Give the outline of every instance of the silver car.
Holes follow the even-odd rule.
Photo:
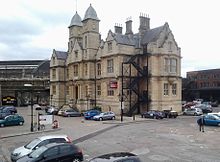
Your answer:
[[[115,113],[111,111],[107,111],[109,112],[104,112],[97,115],[93,117],[93,120],[100,120],[98,121],[107,120],[114,120],[115,118]]]
[[[183,113],[183,115],[202,115],[203,114],[202,109],[198,108],[187,108],[189,109],[185,109]]]
[[[71,142],[70,138],[66,135],[47,135],[49,136],[44,136],[37,138],[32,141],[31,141],[25,145],[15,149],[11,154],[11,161],[14,162],[21,158],[22,157],[30,153],[35,150],[41,146],[43,146],[50,143],[65,143],[65,142],[69,143]]]

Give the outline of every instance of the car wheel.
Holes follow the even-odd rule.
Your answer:
[[[0,124],[0,127],[4,127],[4,124]]]
[[[99,118],[100,121],[104,120],[102,119],[104,118]]]
[[[80,160],[78,159],[73,159],[73,162],[80,162]]]
[[[218,123],[218,126],[220,126],[220,123]]]
[[[67,115],[67,117],[71,117],[71,115]]]
[[[112,120],[115,120],[115,117],[113,115]]]
[[[19,125],[23,125],[23,122],[19,122]]]
[[[194,113],[194,116],[197,116],[197,113]]]

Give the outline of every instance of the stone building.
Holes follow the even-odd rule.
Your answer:
[[[143,14],[139,16],[140,22],[138,33],[133,33],[132,28],[132,20],[127,18],[126,25],[126,31],[124,35],[122,26],[115,24],[115,32],[109,30],[106,40],[102,40],[99,29],[99,23],[100,21],[94,8],[91,5],[87,8],[83,21],[76,11],[68,28],[69,28],[69,33],[68,52],[54,50],[51,57],[50,68],[50,91],[52,104],[59,107],[67,103],[76,105],[79,110],[86,110],[96,106],[102,107],[102,111],[112,110],[120,115],[122,109],[130,115],[134,113],[139,113],[146,110],[155,109],[159,110],[166,109],[171,109],[181,111],[181,52],[175,40],[172,32],[167,23],[159,27],[150,29],[150,18]]]

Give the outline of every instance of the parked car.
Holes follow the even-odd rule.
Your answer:
[[[183,115],[202,115],[203,113],[201,109],[199,108],[188,108],[184,110]]]
[[[23,125],[24,123],[24,118],[21,116],[17,114],[13,114],[15,115],[9,115],[5,117],[5,118],[0,120],[0,127],[9,126],[19,125]]]
[[[45,110],[48,115],[57,115],[58,113],[58,108],[52,106],[48,106]]]
[[[178,112],[177,112],[173,110],[163,110],[164,114],[165,114],[165,118],[176,118],[178,116]]]
[[[34,104],[33,107],[35,110],[42,110],[42,107],[38,104]]]
[[[78,162],[83,161],[83,154],[81,149],[77,146],[71,143],[49,143],[51,144],[44,145],[35,150],[29,154],[17,160],[17,162],[62,162]]]
[[[86,111],[84,114],[84,117],[86,120],[91,119],[96,115],[97,115],[101,113],[99,110],[88,110],[90,111]]]
[[[141,114],[141,117],[144,118],[160,119],[162,119],[164,118],[164,113],[156,110],[149,110],[151,111],[146,111]]]
[[[219,117],[220,117],[220,112],[211,112],[213,113],[208,113],[208,115],[215,115]]]
[[[98,121],[107,120],[114,120],[115,118],[115,113],[111,111],[107,111],[109,112],[104,112],[94,116],[93,119],[94,120],[100,120]]]
[[[219,104],[218,101],[213,101],[209,103],[211,104],[210,105],[213,107],[218,107]]]
[[[11,161],[13,162],[17,160],[26,155],[27,155],[38,148],[44,145],[51,143],[70,143],[72,142],[68,136],[66,135],[49,135],[45,136],[39,137],[31,141],[25,145],[18,148],[14,149],[11,154]]]
[[[193,108],[200,108],[201,109],[203,113],[211,113],[213,110],[211,105],[209,104],[198,104],[192,107]]]
[[[204,125],[216,126],[220,126],[220,117],[219,117],[216,115],[210,114],[206,114],[208,115],[203,116],[204,120]],[[198,120],[199,120],[198,118],[197,122],[198,124]]]
[[[63,110],[62,114],[61,115],[61,116],[68,117],[77,117],[81,116],[81,113],[73,109],[66,109],[68,110]]]
[[[11,115],[12,115],[12,112],[7,109],[2,108],[1,110],[0,108],[0,119],[4,119],[6,116]]]
[[[90,160],[89,162],[141,162],[141,161],[138,157],[138,156],[132,153],[126,152],[117,152],[115,153],[111,153],[98,156]]]
[[[12,114],[18,113],[17,112],[17,111],[16,107],[12,106],[2,106],[1,109],[7,111],[8,111]]]

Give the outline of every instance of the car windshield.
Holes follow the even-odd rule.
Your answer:
[[[37,149],[28,155],[28,157],[33,158],[38,158],[46,149],[47,151],[47,147],[43,146],[41,146],[41,147]]]
[[[34,147],[41,142],[41,140],[37,138],[35,139],[24,146],[25,148],[30,149]]]

